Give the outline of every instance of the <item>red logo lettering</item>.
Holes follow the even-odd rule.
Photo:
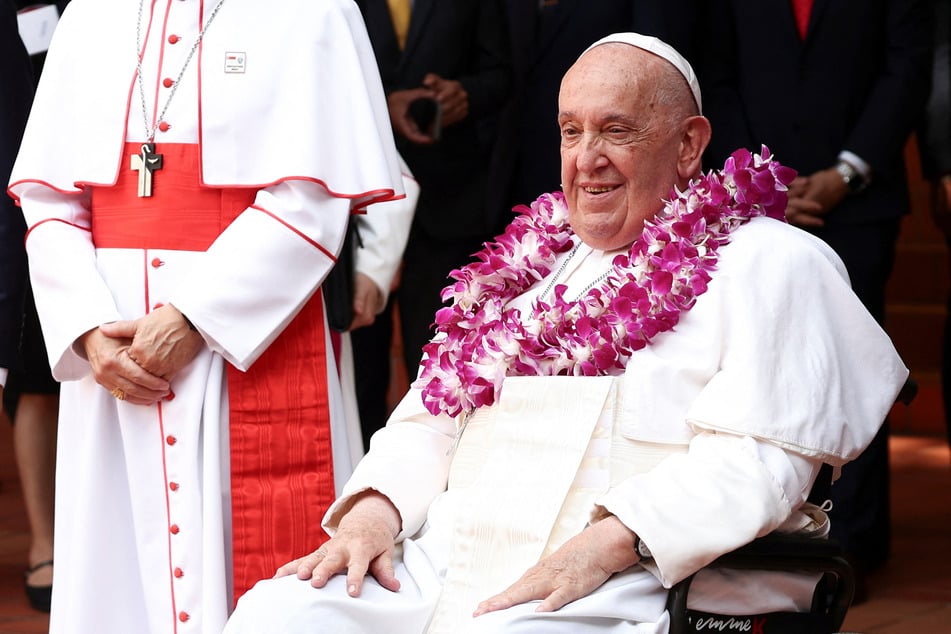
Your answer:
[[[764,634],[766,621],[765,617],[754,617],[752,620],[752,629],[751,634]]]

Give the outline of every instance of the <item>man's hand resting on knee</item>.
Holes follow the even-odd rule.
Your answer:
[[[534,600],[542,600],[536,612],[548,612],[556,610],[568,603],[588,595],[603,584],[613,574],[625,570],[638,562],[639,558],[634,549],[634,534],[613,515],[596,523],[569,540],[551,555],[532,567],[517,581],[504,591],[480,603],[473,615],[477,616]]]
[[[368,571],[384,588],[396,592],[401,585],[394,575],[393,556],[395,540],[401,529],[401,518],[397,510],[386,496],[372,490],[360,494],[347,513],[341,518],[334,537],[313,553],[288,563],[279,568],[275,577],[296,574],[302,580],[310,579],[312,587],[322,588],[332,576],[346,572],[348,595],[359,596]]]

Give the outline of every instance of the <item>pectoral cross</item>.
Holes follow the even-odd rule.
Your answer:
[[[138,172],[138,197],[152,197],[152,172],[161,169],[163,165],[163,155],[155,153],[155,146],[152,142],[141,145],[141,154],[131,156],[131,169]]]

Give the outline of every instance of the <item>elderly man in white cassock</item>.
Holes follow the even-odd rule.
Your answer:
[[[719,556],[773,530],[825,532],[828,520],[805,500],[822,463],[840,466],[859,454],[872,437],[908,374],[890,341],[852,293],[841,262],[825,244],[783,221],[787,185],[795,175],[769,155],[737,151],[721,170],[702,174],[700,161],[711,133],[692,69],[676,51],[654,38],[619,33],[593,44],[564,76],[559,101],[563,193],[543,194],[468,266],[451,274],[455,282],[443,292],[450,304],[436,315],[438,334],[426,348],[419,376],[323,521],[332,539],[308,556],[290,562],[243,597],[226,629],[227,634],[346,632],[667,632],[666,588]],[[755,600],[759,611],[809,606],[812,582],[787,575],[742,582],[705,570],[693,585],[694,607],[736,612]]]

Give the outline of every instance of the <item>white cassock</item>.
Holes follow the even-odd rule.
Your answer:
[[[350,0],[283,0],[278,6],[253,0],[224,0],[209,25],[216,0],[149,0],[141,13],[135,0],[73,0],[59,23],[11,183],[28,221],[31,274],[54,375],[63,382],[58,447],[55,547],[56,575],[50,632],[218,634],[238,594],[292,556],[306,553],[320,534],[321,510],[351,473],[353,462],[330,345],[318,286],[335,261],[350,211],[402,193],[400,169],[373,54],[360,14]],[[164,303],[172,303],[193,321],[208,345],[172,382],[173,398],[150,407],[120,402],[96,382],[75,341],[103,322],[137,318]],[[154,198],[139,200],[155,231],[124,232],[135,224],[122,205],[114,209],[98,203],[130,183],[128,148],[141,144],[167,103],[155,140],[165,166],[153,174]],[[195,160],[196,185],[181,193],[170,190],[179,151]],[[197,198],[220,191],[220,228],[198,227]],[[144,96],[136,80],[137,29],[145,48],[142,64]],[[187,67],[185,63],[203,23],[209,26]],[[285,362],[294,369],[279,376],[272,368]],[[228,210],[229,197],[246,202]]]
[[[809,515],[801,509],[821,462],[840,465],[856,456],[873,436],[908,374],[888,338],[851,292],[840,259],[824,244],[798,229],[761,217],[736,230],[731,243],[723,248],[709,289],[675,327],[632,356],[622,377],[514,377],[506,380],[499,403],[473,416],[454,454],[449,455],[456,421],[427,414],[416,390],[411,391],[374,441],[345,489],[346,496],[372,487],[390,497],[404,521],[396,566],[402,589],[392,594],[369,579],[359,599],[346,596],[344,577],[335,577],[323,591],[293,577],[261,582],[239,602],[226,634],[349,632],[667,632],[666,588],[726,552],[775,529],[826,532],[821,514]],[[550,614],[535,614],[537,601],[474,619],[470,616],[478,602],[504,589],[540,558],[558,547],[606,507],[649,545],[655,559],[615,576],[595,592]],[[743,583],[706,571],[694,582],[692,607],[731,611],[756,601],[761,610],[807,605],[812,589],[801,579],[778,574]],[[604,272],[611,256],[584,248],[565,271],[569,297]],[[324,520],[331,532],[347,499],[340,498]],[[547,281],[515,301],[524,305]]]
[[[399,270],[410,230],[420,189],[409,168],[401,158],[405,198],[372,205],[365,214],[358,216],[359,245],[355,247],[354,270],[369,277],[381,292],[381,299],[376,311],[377,315],[385,308],[393,282]],[[348,428],[351,433],[350,446],[354,466],[365,454],[356,393],[353,352],[349,331],[341,333],[339,367],[341,386]],[[350,424],[353,420],[358,424]]]

